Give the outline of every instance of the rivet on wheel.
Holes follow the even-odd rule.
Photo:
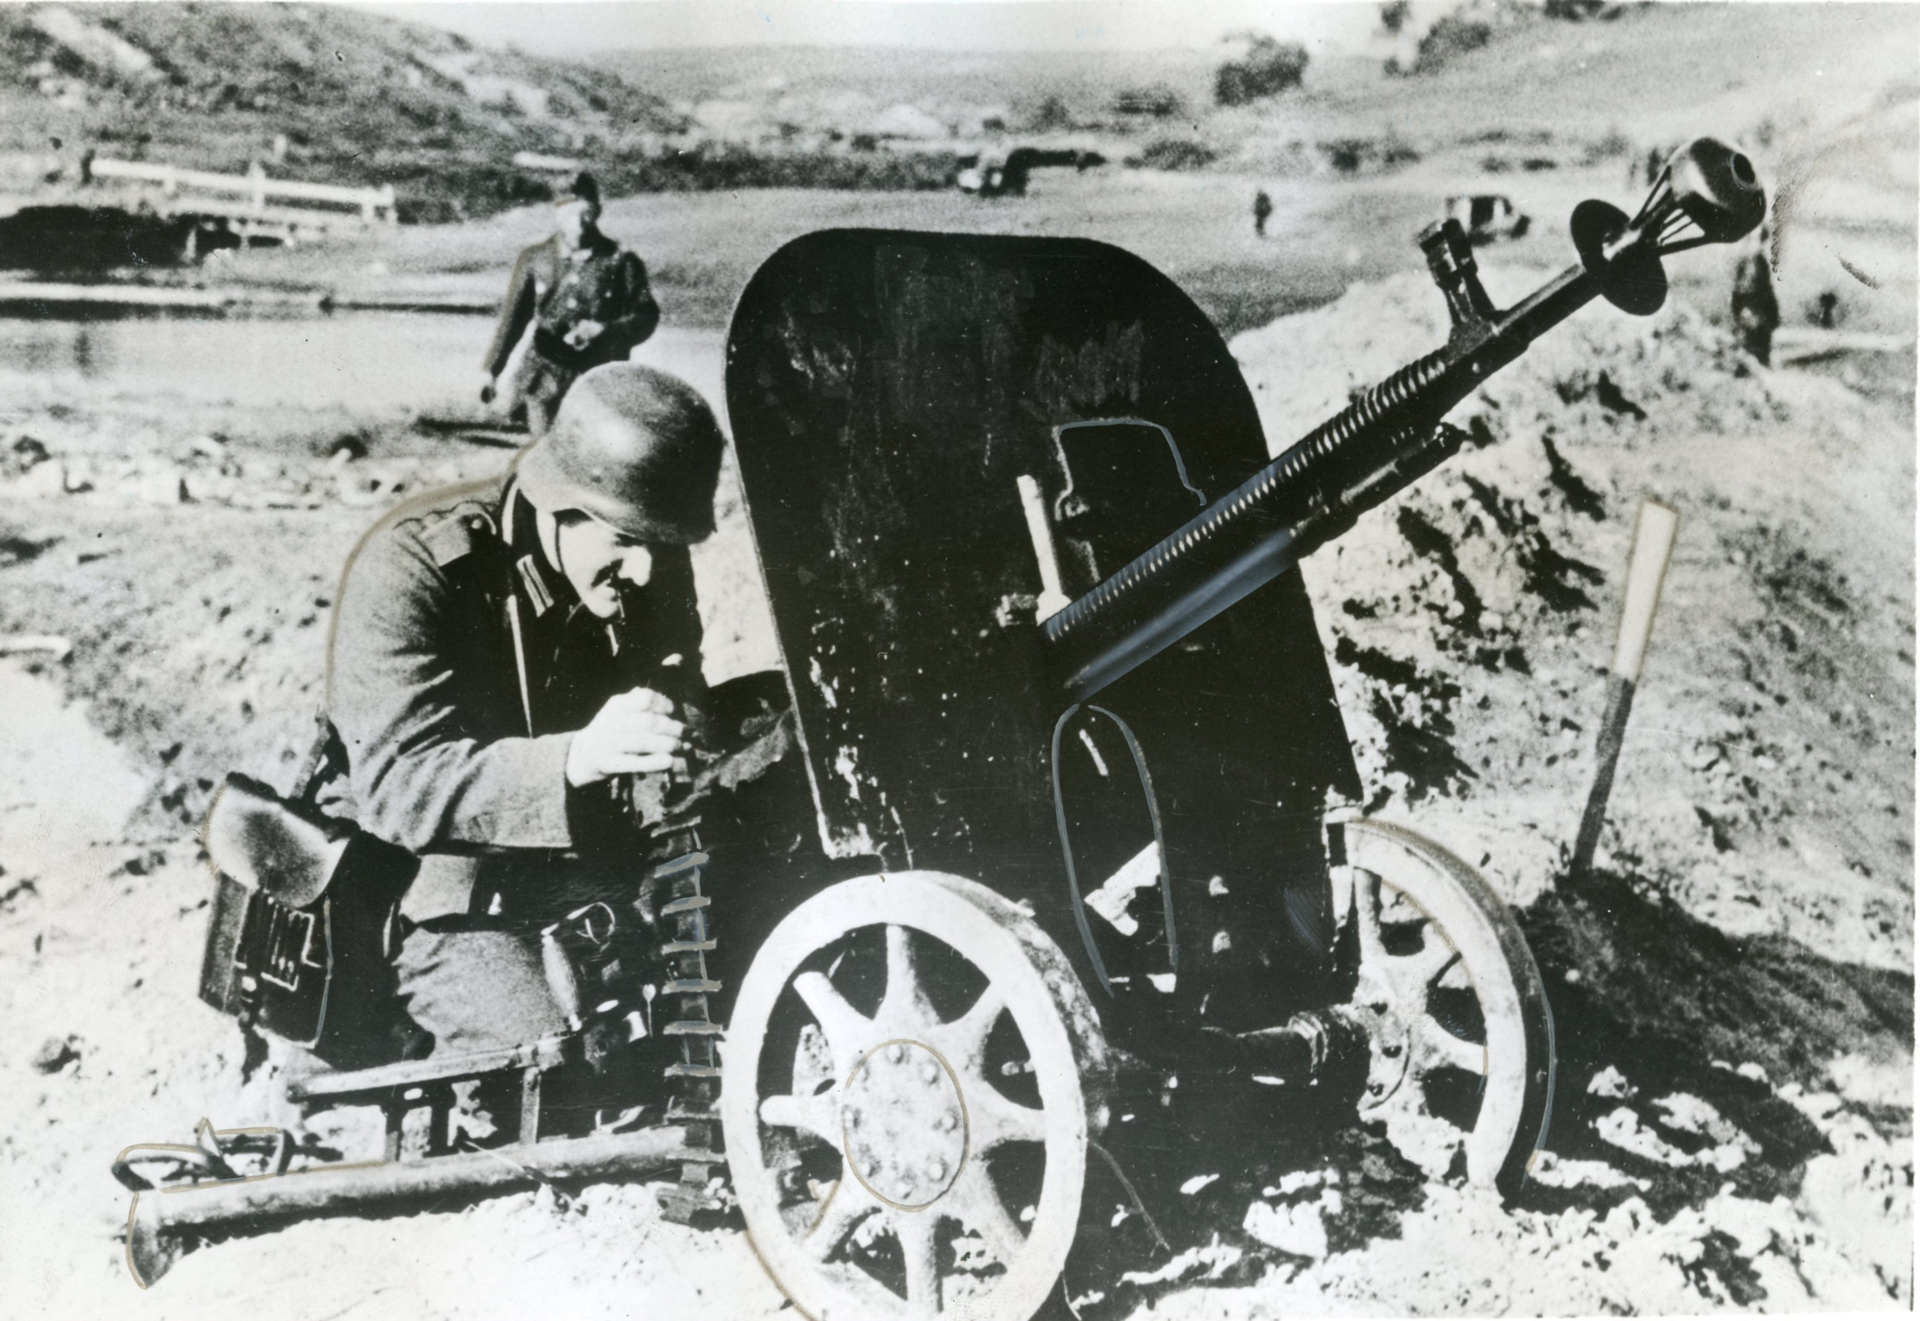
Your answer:
[[[908,1197],[914,1192],[914,1186],[912,1180],[908,1179],[902,1181],[898,1187],[898,1195],[902,1200]]]
[[[951,1112],[941,1114],[937,1122],[937,1128],[943,1132],[951,1132],[957,1127],[957,1116]]]
[[[869,1179],[876,1177],[878,1169],[877,1162],[869,1161],[864,1167],[863,1172],[864,1176]]]
[[[927,1168],[928,1177],[937,1180],[945,1176],[946,1168],[943,1162],[935,1160]]]
[[[888,1050],[888,1059],[892,1062],[897,1063],[902,1061],[905,1056],[905,1048],[903,1044],[896,1043],[890,1046]]]
[[[1367,1094],[1377,1096],[1384,1092],[1384,1084],[1379,1082],[1370,1082],[1367,1087]]]
[[[1402,1052],[1403,1047],[1397,1043],[1390,1043],[1382,1047],[1382,1052],[1388,1059],[1395,1059],[1399,1057]]]
[[[922,1065],[921,1074],[924,1081],[930,1084],[937,1081],[939,1074],[938,1066],[931,1062]]]

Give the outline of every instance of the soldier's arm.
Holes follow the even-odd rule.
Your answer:
[[[623,252],[620,257],[618,278],[621,296],[621,313],[607,323],[599,340],[623,356],[634,347],[644,342],[654,333],[660,318],[660,311],[653,297],[644,263],[632,252]]]
[[[483,639],[458,636],[469,617],[453,608],[442,551],[402,528],[375,534],[356,556],[340,594],[330,656],[328,708],[347,748],[352,784],[363,829],[416,851],[464,851],[493,848],[571,848],[565,772],[571,733],[526,738],[500,735],[520,723],[520,712],[479,709],[501,690],[477,684],[474,669],[493,658]]]
[[[523,251],[516,260],[499,322],[483,363],[488,375],[498,377],[536,311],[536,248]]]

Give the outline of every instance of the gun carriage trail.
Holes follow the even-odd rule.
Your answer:
[[[1545,983],[1559,1061],[1550,1127],[1524,1186],[1507,1198],[1404,1141],[1391,1122],[1184,1114],[1195,1140],[1167,1146],[1173,1209],[1144,1206],[1097,1158],[1088,1162],[1081,1243],[1038,1315],[1074,1319],[1911,1309],[1915,473],[1911,253],[1891,298],[1867,304],[1907,347],[1812,364],[1759,366],[1723,314],[1732,260],[1711,249],[1672,260],[1673,294],[1649,317],[1594,301],[1446,414],[1460,451],[1300,563],[1370,815],[1441,840],[1511,906]],[[0,332],[0,835],[0,1106],[16,1119],[0,1140],[0,1294],[20,1316],[499,1316],[794,1315],[729,1199],[690,1225],[661,1214],[660,1185],[540,1178],[535,1189],[387,1214],[318,1217],[187,1253],[145,1294],[126,1277],[127,1196],[104,1172],[129,1141],[177,1142],[196,1127],[291,1122],[274,1077],[194,994],[213,880],[198,831],[222,774],[241,767],[285,787],[310,737],[342,562],[373,518],[412,493],[496,474],[518,437],[441,424],[485,340],[481,320],[342,315],[318,330],[268,319],[205,324],[262,355],[383,336],[408,339],[383,376],[361,347],[367,390],[316,369],[236,383],[142,349],[143,321]],[[1278,318],[1194,295],[1222,327],[1274,455],[1448,337],[1452,322],[1402,218],[1342,218],[1383,250]],[[1650,498],[1679,510],[1680,526],[1593,869],[1570,875],[1568,860],[1593,775],[1636,508]],[[692,550],[710,681],[779,666],[775,618],[755,558],[737,453],[723,462],[714,536]],[[678,373],[720,409],[727,397],[723,318],[742,281],[686,258],[655,266],[665,325],[633,358]],[[1510,308],[1573,257],[1564,216],[1580,196],[1630,201],[1612,160],[1550,179],[1530,246],[1478,248],[1479,274],[1496,305]],[[478,233],[505,258],[544,222],[538,211],[359,239],[358,258],[419,264],[436,293],[462,288]],[[1920,149],[1909,115],[1864,146],[1883,192],[1912,201]],[[351,1158],[380,1148],[380,1115],[341,1109],[305,1121],[313,1152]],[[754,951],[728,946],[729,875],[714,870],[710,976],[743,979]],[[683,254],[729,212],[725,196],[645,223]],[[1085,215],[1114,196],[1096,179],[1071,185],[1060,215]],[[946,228],[945,200],[894,214],[900,224]],[[792,230],[865,223],[855,201]],[[1822,195],[1806,173],[1796,199],[1812,216]],[[704,311],[676,324],[675,288]],[[1300,219],[1283,194],[1268,229]]]

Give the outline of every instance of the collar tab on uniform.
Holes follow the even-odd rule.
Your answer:
[[[529,553],[520,557],[516,565],[528,598],[535,612],[536,617],[544,616],[554,603],[553,594],[533,555]]]

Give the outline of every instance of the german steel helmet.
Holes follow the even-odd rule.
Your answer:
[[[535,505],[553,514],[577,508],[634,537],[653,543],[689,544],[702,541],[714,531],[713,506],[724,442],[713,413],[697,391],[675,376],[633,363],[616,361],[583,373],[568,393],[548,434],[522,452],[516,468],[520,488]]]

